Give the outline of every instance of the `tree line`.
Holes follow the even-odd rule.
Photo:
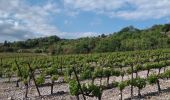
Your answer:
[[[96,37],[87,37],[76,39],[62,39],[57,36],[53,36],[41,38],[33,39],[29,39],[25,41],[10,42],[6,41],[5,42],[0,44],[0,52],[29,52],[42,53],[59,54],[63,54],[92,53],[99,52],[97,53],[104,52],[125,51],[143,50],[147,50],[165,48],[169,48],[170,46],[170,39],[169,35],[170,31],[170,24],[167,24],[163,25],[155,25],[150,28],[144,29],[138,29],[131,26],[126,27],[119,31],[112,34],[107,35],[103,34]]]

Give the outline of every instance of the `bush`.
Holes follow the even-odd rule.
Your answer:
[[[78,84],[76,80],[72,80],[69,82],[69,86],[70,94],[73,95],[78,95],[79,93],[79,88]]]
[[[150,82],[148,83],[152,85],[156,83],[158,79],[157,75],[155,74],[150,75],[147,79],[147,81]]]
[[[56,75],[52,75],[51,80],[53,81],[58,80],[58,76]]]
[[[112,83],[113,87],[116,87],[120,84],[118,82],[114,82]]]
[[[121,91],[125,88],[127,84],[125,83],[127,82],[122,81],[124,82],[120,82],[118,85],[118,89]]]
[[[40,76],[36,78],[36,84],[38,85],[42,85],[45,81],[45,77],[42,75],[40,75]]]
[[[134,86],[138,87],[140,89],[144,88],[146,85],[146,80],[142,78],[138,77],[139,78],[134,79]]]
[[[85,70],[87,71],[83,71],[80,75],[80,78],[83,79],[87,79],[92,78],[92,72],[89,70]]]

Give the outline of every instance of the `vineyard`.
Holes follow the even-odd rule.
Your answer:
[[[162,49],[160,50],[134,51],[124,52],[103,53],[89,54],[64,55],[52,56],[36,54],[15,54],[11,53],[7,54],[0,54],[0,100],[4,100],[8,99],[13,100],[18,100],[22,99],[27,100],[64,100],[118,100],[141,99],[155,99],[161,99],[156,97],[161,96],[165,97],[164,94],[170,93],[170,54],[170,49]],[[164,98],[169,100],[170,98]]]

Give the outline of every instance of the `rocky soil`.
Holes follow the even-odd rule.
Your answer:
[[[40,89],[41,95],[43,96],[39,97],[35,87],[33,85],[29,87],[29,92],[28,97],[30,97],[24,100],[76,100],[76,97],[69,95],[69,89],[68,84],[64,83],[62,84],[56,84],[54,87],[54,94],[52,95],[50,95],[50,86],[42,87]],[[0,78],[0,100],[23,100],[24,98],[25,91],[24,87],[15,87],[15,83],[16,79],[15,77],[10,80],[13,82],[7,82],[7,79],[3,78]],[[170,80],[161,80],[160,78],[160,83],[162,91],[159,95],[157,92],[157,86],[155,85],[147,85],[141,92],[143,98],[140,99],[143,100],[170,100]],[[113,89],[105,90],[102,95],[102,100],[119,100],[120,96],[119,95],[119,90],[116,88]],[[123,92],[123,99],[127,99],[126,100],[130,99],[130,87],[126,87]],[[110,80],[110,82],[116,81],[120,81],[121,79],[121,77],[111,77]],[[136,97],[137,95],[137,88],[134,88],[134,100],[140,100]],[[140,77],[146,77],[146,71],[143,71],[139,73]],[[87,97],[87,100],[96,100],[98,99],[94,97],[94,98]],[[128,77],[128,75],[124,77],[125,81],[127,79],[130,79],[130,74]],[[99,79],[96,79],[95,82],[96,84],[99,83]],[[151,73],[158,72],[157,70],[152,70]],[[83,81],[83,83],[87,83],[91,81],[87,80],[85,81]],[[105,83],[106,79],[103,79],[102,82]],[[20,85],[20,86],[24,86],[21,82]],[[80,97],[82,98],[81,95]]]

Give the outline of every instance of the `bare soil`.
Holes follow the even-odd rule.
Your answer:
[[[50,93],[50,86],[42,87],[40,87],[41,97],[38,97],[38,94],[34,85],[30,86],[29,88],[29,92],[28,97],[30,98],[24,99],[25,89],[23,86],[24,86],[20,81],[20,87],[15,87],[16,83],[15,84],[16,79],[14,76],[9,84],[8,79],[4,78],[0,78],[0,100],[76,100],[76,97],[74,96],[69,95],[69,89],[68,84],[65,83],[61,84],[56,84],[54,87],[54,93],[52,96]],[[141,90],[142,98],[139,99],[137,96],[138,90],[137,88],[134,88],[134,100],[170,100],[170,78],[169,80],[165,79],[164,80],[160,79],[160,83],[161,87],[162,90],[160,94],[158,94],[156,85],[149,85],[147,84],[145,88]],[[105,90],[102,95],[102,100],[119,100],[120,96],[119,95],[119,90],[116,88],[112,88],[114,89]],[[130,85],[123,90],[123,99],[128,100],[130,100]],[[121,77],[111,77],[110,79],[110,83],[114,81],[120,81],[121,79]],[[143,71],[138,74],[141,77],[146,77],[146,75],[147,71]],[[97,100],[97,98],[93,97],[87,97],[86,96],[87,100]],[[126,75],[123,80],[130,79],[130,75]],[[86,80],[82,82],[84,83],[88,83],[92,81],[90,80]],[[103,77],[102,83],[104,84],[106,83],[106,79],[104,78]],[[98,84],[99,83],[99,79],[96,79],[94,84]],[[152,70],[151,73],[156,73],[159,71],[157,70]],[[83,96],[80,96],[81,100],[83,100],[82,97]],[[46,80],[47,83],[50,80]],[[163,69],[160,71],[163,72]],[[60,78],[61,80],[63,79],[61,78]],[[135,74],[134,75],[135,77]]]

